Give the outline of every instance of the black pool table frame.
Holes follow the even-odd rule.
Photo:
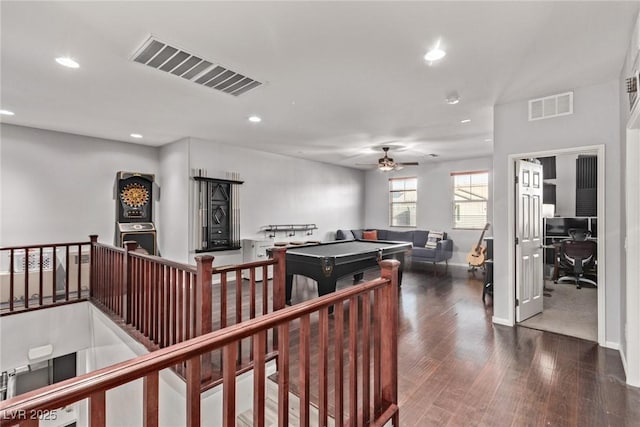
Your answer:
[[[318,282],[318,297],[336,291],[336,283],[338,279],[347,275],[353,274],[355,280],[361,280],[363,271],[378,266],[378,261],[382,259],[395,259],[400,261],[398,283],[401,284],[405,253],[412,247],[412,243],[362,240],[354,240],[350,241],[339,241],[289,248],[286,253],[286,304],[290,305],[293,282],[293,275],[303,275]]]

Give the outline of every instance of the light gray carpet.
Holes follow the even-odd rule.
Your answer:
[[[557,333],[597,342],[597,288],[587,288],[577,289],[574,283],[561,283],[555,284],[551,281],[547,281],[546,288],[553,290],[545,293],[543,312],[519,324],[523,326]]]

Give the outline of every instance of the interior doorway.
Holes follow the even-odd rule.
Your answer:
[[[604,146],[591,146],[559,150],[521,154],[510,156],[513,190],[513,202],[508,206],[515,225],[509,232],[513,243],[512,256],[515,292],[514,307],[516,321],[519,325],[581,338],[605,344],[605,290],[604,175]],[[543,165],[544,200],[541,223],[542,235],[535,237],[535,225],[526,226],[531,234],[531,240],[523,232],[523,212],[528,204],[521,176],[519,182],[517,178],[522,172],[523,159]],[[585,158],[597,171],[594,178],[595,186],[590,197],[594,199],[592,208],[584,207],[585,193],[589,193],[579,181]],[[558,260],[571,261],[566,254],[579,247],[590,250],[595,254],[591,262],[583,263],[585,258],[578,258],[578,264],[585,267],[585,271],[572,267],[567,261],[563,264]],[[531,303],[537,292],[527,293],[526,289],[539,289],[543,289],[542,303]],[[524,302],[530,303],[526,310],[520,308]],[[533,213],[527,221],[537,221]],[[523,249],[523,242],[533,247]],[[526,288],[526,283],[535,283]],[[598,233],[598,223],[601,229]],[[578,230],[577,237],[573,235]]]

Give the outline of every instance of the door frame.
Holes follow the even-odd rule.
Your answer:
[[[605,144],[600,145],[584,146],[514,154],[507,156],[508,168],[507,215],[507,240],[508,268],[508,275],[510,282],[508,287],[509,316],[515,326],[516,279],[515,222],[515,193],[516,189],[515,178],[515,164],[518,159],[542,157],[561,154],[582,154],[586,152],[594,152],[597,156],[598,173],[597,180],[597,201],[598,233],[598,284],[597,288],[598,342],[600,346],[606,347],[606,302],[605,298],[606,282],[606,229],[605,206]]]

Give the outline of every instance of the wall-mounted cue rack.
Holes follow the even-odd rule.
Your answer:
[[[314,230],[318,228],[315,224],[271,224],[273,225],[262,226],[261,231],[265,233],[265,237],[271,238],[276,237],[278,232],[283,233],[284,237],[292,237],[296,235],[296,232],[304,232],[305,235],[312,235]]]
[[[205,252],[240,249],[240,235],[239,186],[244,183],[238,179],[239,173],[231,173],[233,179],[221,179],[198,176],[193,177],[197,185],[198,200],[197,223],[197,231],[198,239],[196,252]]]

